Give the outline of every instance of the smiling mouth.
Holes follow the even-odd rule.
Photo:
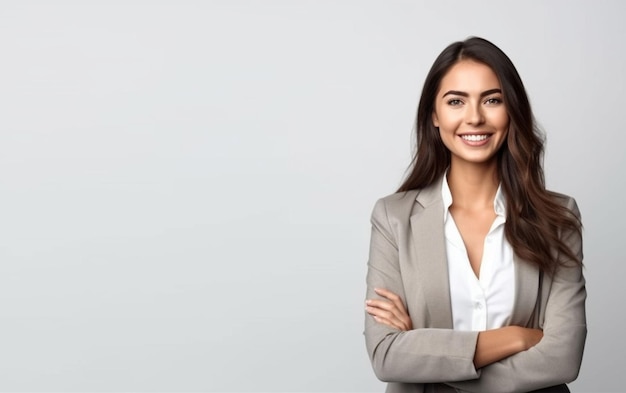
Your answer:
[[[467,135],[461,135],[461,138],[467,141],[474,142],[478,142],[486,140],[490,135],[488,134],[475,134],[469,135],[465,134]]]

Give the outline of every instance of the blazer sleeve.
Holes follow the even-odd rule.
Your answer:
[[[534,347],[482,368],[480,378],[475,380],[450,383],[448,384],[463,391],[486,393],[498,393],[530,391],[541,388],[570,382],[577,378],[582,359],[587,330],[586,325],[585,305],[586,297],[585,281],[581,267],[568,267],[560,267],[552,279],[546,304],[542,327],[544,335],[541,341]],[[582,260],[582,239],[579,232],[574,231],[564,234],[564,239],[574,253]],[[575,201],[570,198],[568,207],[576,217],[581,218]]]
[[[478,333],[455,331],[451,329],[420,328],[404,332],[376,322],[373,317],[365,313],[365,333],[366,345],[375,374],[380,380],[388,382],[407,382],[420,383],[458,381],[478,378],[479,374],[474,367],[473,360]],[[367,279],[367,299],[379,298],[373,288],[385,288],[399,295],[406,306],[406,298],[401,273],[398,248],[398,240],[389,222],[385,200],[381,199],[376,203],[371,219],[372,227]],[[414,319],[414,326],[418,325]]]

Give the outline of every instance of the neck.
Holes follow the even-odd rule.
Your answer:
[[[448,183],[453,199],[453,205],[458,208],[475,210],[476,209],[492,208],[494,199],[498,188],[499,182],[497,163],[494,161],[490,163],[482,164],[455,163],[454,160],[451,164],[447,177]]]

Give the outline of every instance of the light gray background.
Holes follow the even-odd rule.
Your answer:
[[[422,83],[436,55],[449,43],[475,34],[490,39],[509,54],[525,81],[537,118],[548,133],[546,171],[549,187],[576,196],[584,217],[589,329],[588,343],[579,380],[571,386],[574,392],[624,391],[624,237],[626,57],[626,2],[610,1],[1,1],[0,11],[0,391],[383,391],[369,366],[362,335],[364,283],[369,236],[369,216],[375,200],[395,190],[410,159],[412,124]]]

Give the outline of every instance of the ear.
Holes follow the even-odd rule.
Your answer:
[[[433,109],[432,116],[431,115],[433,124],[435,127],[439,127],[439,123],[437,115],[435,111]]]

